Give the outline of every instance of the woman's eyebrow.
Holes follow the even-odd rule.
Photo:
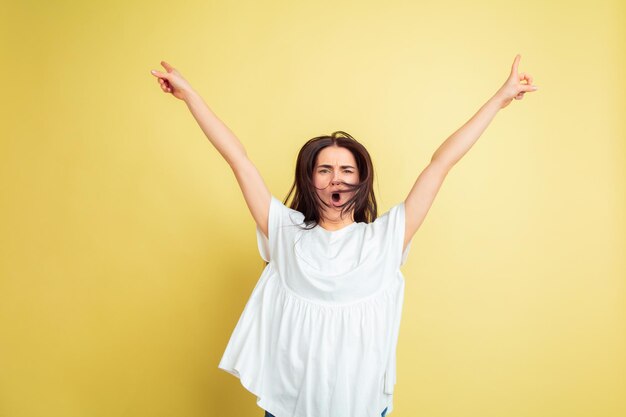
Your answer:
[[[333,168],[332,165],[324,164],[322,165],[318,165],[318,168]],[[354,168],[353,166],[347,165],[343,165],[339,167],[342,168]]]

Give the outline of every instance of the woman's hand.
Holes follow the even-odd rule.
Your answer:
[[[497,92],[495,95],[501,104],[501,108],[508,106],[513,99],[521,100],[526,92],[531,92],[535,91],[539,88],[533,85],[532,84],[533,79],[530,74],[524,73],[518,74],[518,66],[521,55],[517,54],[515,58],[510,75],[504,84]],[[522,81],[526,81],[526,83],[522,83]]]
[[[161,61],[161,65],[168,71],[165,73],[153,70],[150,72],[155,76],[164,93],[170,93],[175,97],[179,99],[184,100],[193,90],[191,86],[182,76],[179,72],[165,61]]]

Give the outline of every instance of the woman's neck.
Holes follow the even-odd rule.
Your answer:
[[[354,223],[353,213],[348,214],[342,218],[340,217],[340,213],[337,213],[335,218],[322,217],[319,221],[318,224],[323,228],[330,231],[342,229],[344,227],[353,223]]]

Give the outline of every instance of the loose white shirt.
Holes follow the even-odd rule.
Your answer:
[[[272,195],[269,210],[267,239],[257,226],[257,241],[260,254],[267,264],[255,286],[226,347],[218,367],[238,377],[242,385],[257,397],[257,405],[277,417],[378,417],[386,407],[388,416],[393,410],[393,393],[396,380],[396,352],[404,295],[404,278],[400,270],[406,259],[411,244],[403,251],[405,221],[404,202],[396,205],[371,223],[355,222],[336,231],[329,231],[318,225],[309,230],[304,230],[303,214],[286,206]]]

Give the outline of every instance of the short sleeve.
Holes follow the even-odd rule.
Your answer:
[[[303,217],[303,215],[297,211],[287,207],[282,202],[272,195],[270,202],[268,218],[268,237],[263,234],[258,225],[256,227],[257,242],[259,253],[263,260],[269,262],[274,258],[279,246],[280,241],[286,226],[293,225],[299,220],[298,217]]]
[[[402,248],[404,244],[405,234],[405,227],[406,229],[405,222],[406,218],[405,211],[405,206],[404,201],[398,205],[397,214],[399,218],[397,222],[399,225],[398,235],[399,237],[400,247],[399,252],[401,252],[401,256],[400,267],[405,264],[411,246],[412,238],[408,243],[406,248],[402,252]]]
[[[261,257],[265,262],[269,262],[270,258],[269,249],[269,241],[267,237],[263,234],[258,225],[257,225],[256,229],[257,241],[258,249]]]
[[[383,232],[385,243],[390,248],[391,254],[390,254],[392,262],[399,267],[405,264],[411,245],[411,240],[408,244],[405,250],[402,250],[404,242],[405,228],[405,208],[404,201],[392,207],[388,212],[387,212],[374,221],[380,224],[376,227],[384,229]]]

